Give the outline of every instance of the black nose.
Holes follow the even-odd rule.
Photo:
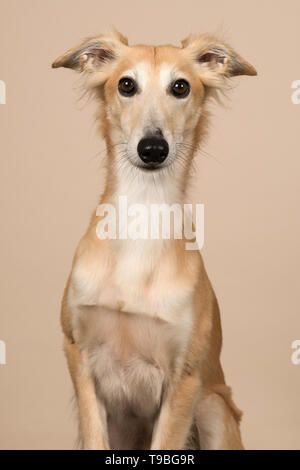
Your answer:
[[[142,161],[147,164],[159,164],[163,162],[166,158],[169,152],[169,147],[167,142],[165,139],[156,137],[148,137],[140,140],[137,148],[138,154]]]

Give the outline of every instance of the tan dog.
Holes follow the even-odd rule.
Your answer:
[[[78,247],[62,304],[62,325],[65,338],[65,351],[76,394],[79,411],[81,439],[84,449],[242,449],[239,427],[241,413],[232,401],[230,388],[226,385],[220,362],[222,336],[218,305],[199,252],[186,250],[184,239],[99,239],[96,232],[97,224],[101,217],[94,213],[88,229]],[[208,35],[193,36],[184,41],[181,48],[173,46],[130,46],[122,35],[116,32],[109,35],[94,37],[66,53],[54,62],[53,67],[68,67],[82,72],[87,88],[94,91],[99,103],[99,122],[107,148],[107,182],[101,201],[118,207],[120,196],[127,195],[129,203],[149,205],[155,203],[184,203],[192,159],[206,132],[208,115],[207,100],[219,90],[224,89],[228,78],[238,75],[256,75],[255,69],[231,49],[216,38]]]

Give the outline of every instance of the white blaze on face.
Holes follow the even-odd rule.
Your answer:
[[[120,117],[123,136],[122,137],[128,144],[129,157],[132,162],[136,164],[139,163],[139,158],[137,154],[137,147],[139,142],[145,135],[145,130],[149,127],[151,112],[151,85],[153,72],[149,63],[145,62],[139,62],[132,69],[128,69],[122,72],[122,77],[127,77],[133,79],[137,85],[139,91],[132,97],[128,97],[120,95],[118,96],[123,105],[122,113]]]
[[[165,111],[166,114],[165,119],[167,123],[165,131],[169,138],[174,144],[174,153],[176,153],[176,143],[183,141],[183,132],[185,127],[186,113],[184,110],[187,100],[185,99],[179,99],[172,96],[169,92],[170,88],[175,81],[179,79],[184,79],[188,82],[189,81],[185,74],[176,68],[173,64],[161,64],[160,73],[160,81],[161,87],[164,91],[166,97],[169,97],[167,108]]]
[[[160,68],[160,83],[163,90],[167,90],[172,82],[177,79],[177,73],[175,67],[170,64],[162,64]]]

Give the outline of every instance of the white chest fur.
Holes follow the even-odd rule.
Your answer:
[[[126,246],[119,246],[114,259],[106,259],[112,254],[109,250],[98,258],[87,261],[83,256],[74,267],[69,294],[69,306],[71,313],[76,341],[88,354],[90,365],[96,378],[99,393],[111,408],[131,410],[139,416],[153,416],[159,406],[163,387],[171,373],[180,365],[188,340],[192,325],[192,304],[193,300],[191,288],[177,282],[174,276],[172,261],[164,262],[163,247],[160,242],[140,242],[126,241]]]
[[[193,296],[193,287],[190,283],[185,281],[175,256],[168,254],[164,244],[161,240],[140,240],[134,241],[127,240],[123,241],[110,241],[114,249],[99,251],[99,255],[91,257],[87,255],[80,258],[75,265],[72,274],[69,301],[71,309],[78,306],[100,306],[115,310],[158,318],[173,324],[178,324],[182,328],[189,329]]]

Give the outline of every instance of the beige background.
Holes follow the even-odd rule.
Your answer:
[[[103,145],[97,137],[93,117],[93,107],[80,100],[77,75],[68,70],[52,71],[50,65],[53,59],[87,35],[107,31],[113,24],[129,37],[130,42],[161,43],[178,42],[190,33],[221,30],[239,52],[257,67],[259,78],[237,78],[225,109],[215,106],[210,140],[205,147],[210,156],[198,155],[199,171],[193,182],[193,200],[206,203],[206,240],[203,252],[207,268],[221,304],[224,338],[223,363],[237,403],[245,412],[242,429],[246,447],[261,449],[300,449],[300,367],[291,364],[291,342],[300,338],[299,239],[299,176],[300,171],[299,138],[300,107],[291,103],[291,82],[299,79],[300,1],[250,0],[194,0],[109,1],[95,0],[0,0],[0,78],[7,84],[7,105],[0,105],[0,188],[1,194],[0,337],[7,345],[7,366],[0,366],[0,449],[38,449],[73,448],[75,427],[70,400],[72,389],[62,351],[59,321],[60,300],[76,244],[86,226],[102,188],[101,152]]]

